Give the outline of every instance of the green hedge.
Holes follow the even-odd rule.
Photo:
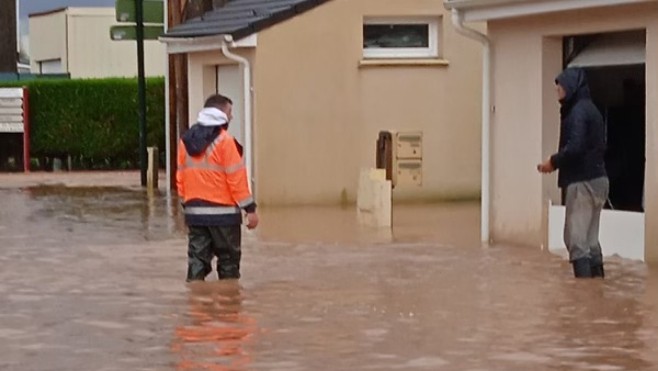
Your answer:
[[[31,154],[32,158],[63,158],[71,156],[78,168],[138,168],[139,156],[138,152],[139,136],[137,93],[137,79],[112,79],[66,80],[38,80],[19,83],[2,84],[2,86],[28,86],[30,96]],[[165,115],[164,78],[148,78],[147,83],[147,138],[149,146],[158,146],[163,152],[165,142],[164,123]]]

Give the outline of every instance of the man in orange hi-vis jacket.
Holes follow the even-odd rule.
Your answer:
[[[184,135],[179,143],[178,160],[178,169],[176,175],[178,194],[182,198],[186,223],[189,229],[188,238],[188,264],[187,281],[202,281],[212,271],[211,264],[213,257],[217,257],[217,271],[219,279],[240,279],[242,209],[247,213],[247,228],[252,229],[257,227],[259,220],[256,210],[256,204],[249,189],[247,172],[242,157],[242,148],[227,130],[232,117],[232,100],[221,95],[213,95],[207,99],[204,108],[199,114],[197,121]]]

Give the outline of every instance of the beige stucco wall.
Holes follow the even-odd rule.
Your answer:
[[[420,188],[399,188],[393,192],[397,200],[435,200],[479,196],[480,180],[481,46],[454,33],[441,1],[433,0],[333,0],[309,12],[259,33],[254,74],[254,105],[256,185],[261,204],[279,205],[284,204],[337,203],[355,200],[359,168],[375,166],[375,144],[379,130],[422,130],[424,134],[424,185]],[[359,66],[362,59],[362,25],[364,16],[428,16],[443,17],[439,40],[442,57],[449,61],[449,66]]]
[[[67,64],[66,45],[66,15],[64,11],[29,18],[30,40],[30,49],[31,71],[37,73],[39,70],[39,62],[44,61],[60,59],[64,68]]]
[[[209,96],[213,94],[220,93],[227,94],[218,85],[216,69],[215,67],[219,65],[225,65],[236,64],[236,62],[229,59],[224,56],[219,48],[217,50],[189,53],[187,58],[188,64],[188,79],[189,121],[190,125],[195,123],[199,110],[203,108],[204,101]],[[255,66],[255,52],[253,48],[240,48],[232,50],[232,52],[249,60],[251,66]],[[232,96],[231,99],[242,99],[242,97],[236,97]]]
[[[68,8],[67,10],[43,16],[35,16],[30,18],[31,58],[33,71],[38,72],[37,60],[61,58],[73,78],[130,77],[137,75],[137,58],[136,43],[132,41],[111,41],[110,36],[110,26],[116,25],[114,8]],[[166,55],[164,45],[156,41],[145,41],[145,71],[148,76],[164,76]]]
[[[492,226],[494,239],[500,242],[509,242],[539,246],[543,243],[545,223],[544,213],[545,203],[549,198],[557,199],[557,189],[554,182],[555,178],[544,179],[535,171],[535,165],[555,150],[557,145],[558,105],[551,97],[555,76],[560,72],[562,55],[559,43],[562,36],[569,35],[647,28],[647,133],[646,194],[646,243],[648,260],[658,260],[658,229],[650,227],[658,222],[658,138],[658,109],[658,4],[647,4],[554,14],[488,23],[494,49],[493,127],[492,136]]]

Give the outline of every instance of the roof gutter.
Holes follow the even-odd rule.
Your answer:
[[[235,37],[228,34],[223,34],[203,36],[180,37],[164,36],[159,37],[159,41],[166,44],[168,54],[192,53],[213,51],[217,50],[226,39],[228,37],[232,38],[229,44],[232,48],[241,47],[257,47],[257,35],[255,33],[235,41]]]
[[[456,9],[464,12],[463,18],[467,21],[489,21],[497,19],[506,19],[566,11],[582,10],[583,9],[635,4],[654,2],[656,0],[444,0],[444,6],[448,9],[452,10]]]
[[[229,47],[235,47],[235,43],[231,35],[226,35],[221,45],[222,54],[227,58],[238,63],[242,66],[243,88],[244,119],[245,147],[245,160],[249,182],[250,189],[254,194],[254,186],[253,149],[253,141],[252,134],[253,130],[252,115],[252,106],[251,65],[248,59],[236,54],[231,51]]]
[[[483,66],[482,89],[482,120],[481,149],[481,241],[485,243],[490,243],[490,145],[491,97],[490,83],[491,81],[491,41],[485,34],[464,25],[463,13],[459,10],[454,8],[452,10],[452,22],[458,33],[466,37],[479,42],[483,45]]]
[[[199,36],[181,37],[161,36],[157,39],[161,42],[166,43],[177,43],[186,44],[195,43],[201,41],[201,40],[206,41],[215,41],[215,42],[224,40],[226,35],[211,35],[209,36]]]
[[[480,7],[487,6],[493,6],[506,4],[510,3],[521,2],[528,2],[528,0],[446,0],[444,3],[447,9],[463,9]],[[540,0],[533,0],[538,1]]]

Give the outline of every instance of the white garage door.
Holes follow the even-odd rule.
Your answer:
[[[62,65],[62,61],[58,59],[56,60],[39,61],[40,71],[38,71],[42,74],[54,74],[65,73],[65,72]]]
[[[615,66],[644,64],[646,61],[646,37],[645,32],[631,31],[627,32],[614,33],[598,36],[586,47],[569,63],[569,67],[592,67]]]

